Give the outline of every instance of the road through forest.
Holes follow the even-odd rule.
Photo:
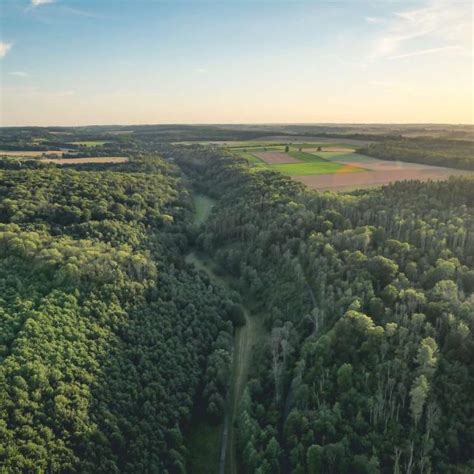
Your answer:
[[[244,300],[243,305],[246,324],[235,330],[234,343],[232,377],[227,403],[227,407],[225,415],[218,474],[237,474],[238,470],[236,450],[236,443],[235,422],[238,415],[239,403],[247,380],[253,349],[263,334],[263,326],[261,320],[246,306]],[[226,279],[216,274],[212,268],[212,263],[200,257],[192,251],[186,257],[186,262],[195,264],[196,268],[206,273],[211,280],[222,286],[230,288],[229,283]],[[194,224],[201,225],[209,217],[214,203],[210,198],[202,195],[195,195],[195,201],[196,213],[194,219]]]

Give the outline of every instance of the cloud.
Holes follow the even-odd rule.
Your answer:
[[[37,7],[43,5],[50,4],[55,2],[55,0],[31,0],[31,6],[33,7]]]
[[[365,21],[369,23],[376,24],[383,23],[385,20],[381,18],[373,17],[364,17]]]
[[[26,72],[20,71],[13,71],[8,73],[9,75],[19,77],[28,77],[28,74]]]
[[[468,54],[464,48],[457,46],[445,46],[447,47],[442,47],[419,50],[397,55],[392,56],[388,59],[400,59],[419,56],[433,54],[449,52],[452,53],[458,53],[462,54],[464,53]]]
[[[99,15],[94,13],[79,9],[70,7],[68,6],[62,5],[61,9],[64,13],[68,13],[72,15],[80,16],[98,19],[107,19],[111,18],[109,16]]]
[[[0,58],[2,58],[6,56],[6,55],[12,47],[13,45],[13,43],[9,43],[3,42],[0,41]]]
[[[471,36],[472,32],[471,19],[472,14],[469,2],[454,2],[450,0],[427,0],[422,7],[393,13],[382,36],[378,37],[375,43],[372,54],[372,59],[409,57],[411,55],[429,54],[421,51],[445,52],[461,49],[467,50],[471,48]]]

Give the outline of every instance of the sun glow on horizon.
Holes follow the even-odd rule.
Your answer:
[[[2,32],[0,44],[0,125],[54,125],[179,123],[474,123],[473,84],[472,5],[470,1],[424,0],[373,3],[367,0],[335,2],[214,2],[126,2],[114,9],[109,1],[7,1],[0,9]]]

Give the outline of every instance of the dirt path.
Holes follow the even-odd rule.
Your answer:
[[[262,319],[251,313],[245,308],[245,314],[246,324],[236,331],[234,346],[234,355],[233,382],[230,399],[230,418],[231,424],[229,432],[227,452],[228,451],[227,473],[235,474],[239,473],[237,460],[235,423],[238,416],[238,410],[240,402],[247,380],[252,358],[252,352],[256,345],[263,337],[263,328]]]
[[[221,455],[219,465],[219,474],[229,473],[234,474],[239,473],[237,462],[235,423],[238,413],[239,404],[247,379],[251,362],[252,350],[264,335],[262,320],[250,312],[248,307],[244,306],[244,313],[246,324],[235,331],[234,344],[232,377],[225,416],[222,437]],[[216,274],[212,268],[211,263],[192,252],[186,256],[186,262],[195,264],[196,268],[206,273],[211,280],[222,286],[230,288],[229,283],[226,279]],[[195,199],[196,209],[195,224],[202,224],[208,217],[215,203],[209,197],[197,195]]]

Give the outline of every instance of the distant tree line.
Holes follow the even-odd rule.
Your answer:
[[[400,138],[396,140],[389,140],[370,144],[358,150],[359,153],[386,160],[414,162],[423,164],[447,167],[470,170],[474,170],[474,142],[464,140],[452,140],[428,138],[420,138],[414,139],[404,138]]]

